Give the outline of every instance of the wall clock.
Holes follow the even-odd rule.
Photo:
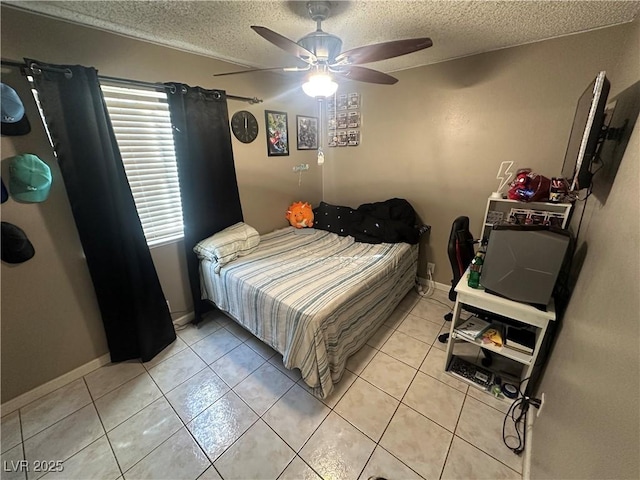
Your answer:
[[[258,134],[258,124],[256,118],[252,113],[243,110],[233,114],[231,121],[231,128],[233,133],[238,140],[244,143],[250,143],[255,140]]]

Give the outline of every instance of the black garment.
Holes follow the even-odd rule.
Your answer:
[[[397,243],[404,242],[417,245],[420,235],[420,230],[416,227],[417,217],[415,211],[408,201],[403,199],[394,198],[381,202],[363,204],[356,209],[346,206],[332,205],[322,201],[314,210],[314,228],[329,231],[342,236],[352,235],[358,242],[369,243]]]
[[[203,313],[212,306],[201,299],[199,262],[193,248],[200,241],[234,224],[243,220],[232,149],[226,95],[224,91],[209,90],[177,84],[167,84],[167,90],[175,144],[183,212],[184,240],[191,291],[194,304],[195,322],[199,322]]]
[[[322,201],[313,211],[314,215],[313,225],[315,229],[325,230],[343,236],[351,235],[352,226],[358,222],[363,221],[363,215],[355,209],[347,206],[342,206],[332,205]]]
[[[79,66],[51,65],[36,62],[43,70],[33,78],[53,142],[102,316],[112,361],[115,362],[138,358],[148,361],[177,338],[170,314],[140,222],[100,87],[96,69]],[[25,59],[28,66],[34,61]]]
[[[405,242],[411,244],[417,244],[419,240],[419,230],[416,226],[417,218],[415,211],[409,202],[404,199],[394,198],[385,201],[360,205],[357,210],[362,216],[362,220],[352,225],[350,233],[357,241],[368,243],[394,243]]]

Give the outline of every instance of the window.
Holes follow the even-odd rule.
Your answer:
[[[181,200],[171,122],[166,94],[158,90],[116,86],[107,84],[101,86],[133,196],[148,245],[154,246],[171,242],[183,238],[183,225]]]

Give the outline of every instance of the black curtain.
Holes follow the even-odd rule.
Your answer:
[[[173,128],[183,212],[184,232],[184,242],[196,323],[200,321],[202,316],[211,306],[201,298],[199,263],[192,248],[200,241],[225,228],[243,220],[235,169],[230,132],[226,93],[219,90],[208,90],[177,83],[168,83],[166,88]]]
[[[35,69],[34,81],[54,146],[97,297],[113,362],[139,358],[147,362],[176,338],[170,314],[145,238],[104,101],[95,69],[79,66],[53,65],[35,62],[42,70]],[[27,65],[32,65],[35,61],[25,58]]]

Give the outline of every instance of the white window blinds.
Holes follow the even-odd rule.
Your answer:
[[[103,84],[102,89],[130,186],[148,245],[152,246],[177,240],[183,237],[183,227],[182,210],[172,129],[166,94],[152,89],[146,89],[115,86]]]

